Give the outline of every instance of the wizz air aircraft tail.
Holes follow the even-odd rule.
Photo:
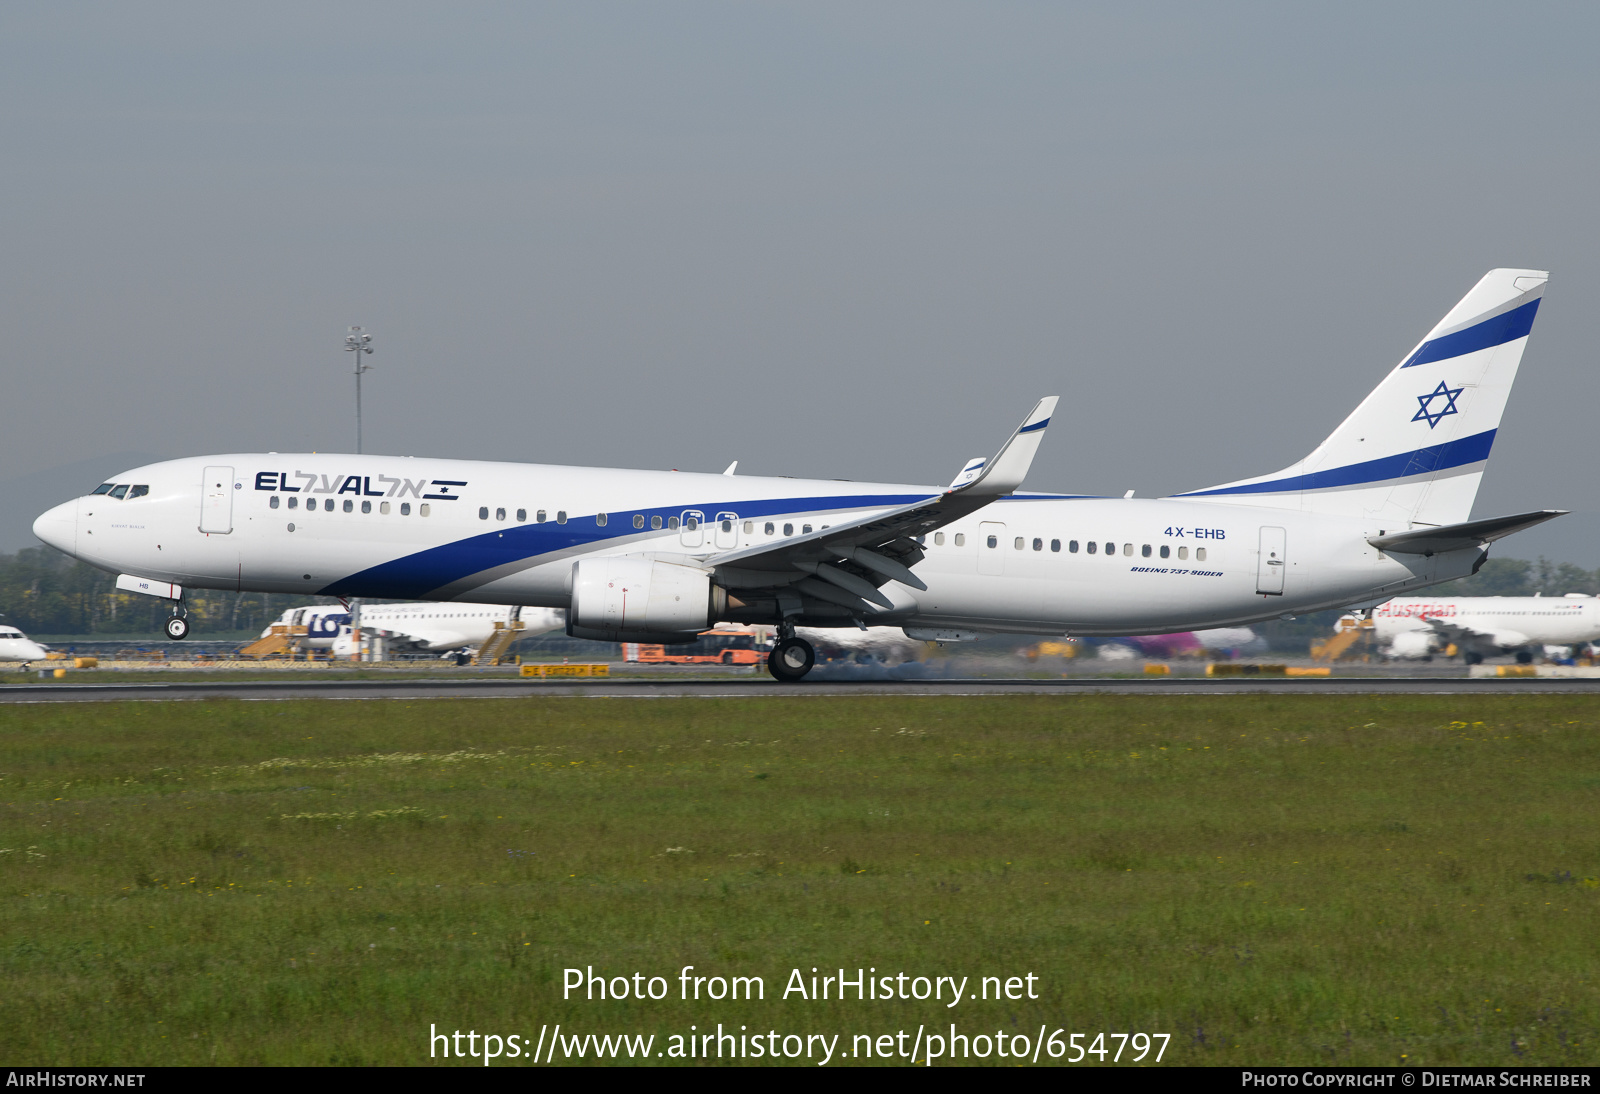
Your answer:
[[[1311,456],[1283,472],[1172,497],[1141,500],[1020,491],[1056,404],[1054,396],[1038,403],[992,458],[967,460],[948,487],[628,470],[330,454],[230,454],[139,467],[38,517],[34,531],[46,543],[119,575],[118,588],[172,599],[171,637],[185,635],[183,587],[563,608],[572,637],[618,642],[680,643],[719,622],[775,625],[781,635],[768,660],[775,678],[796,681],[811,668],[815,652],[795,628],[897,626],[913,639],[956,640],[985,632],[1093,635],[1149,634],[1226,627],[1322,608],[1367,605],[1475,571],[1492,541],[1560,514],[1555,509],[1468,521],[1472,501],[1546,279],[1542,272],[1493,270]]]
[[[1184,497],[1372,519],[1387,527],[1455,524],[1468,517],[1549,276],[1545,271],[1518,269],[1490,270],[1327,438],[1303,459],[1279,472],[1178,495]]]

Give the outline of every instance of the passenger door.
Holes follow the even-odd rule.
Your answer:
[[[1260,528],[1260,546],[1258,562],[1257,593],[1264,595],[1284,595],[1284,572],[1286,568],[1286,533],[1284,527],[1264,526]]]
[[[204,533],[223,534],[231,533],[232,525],[233,481],[234,469],[229,466],[209,466],[204,469],[202,485],[202,510],[198,529]]]
[[[999,576],[1004,573],[1004,552],[1006,548],[1006,524],[997,522],[984,522],[979,525],[978,547],[978,574]]]

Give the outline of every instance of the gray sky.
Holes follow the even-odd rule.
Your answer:
[[[0,327],[8,414],[0,439],[0,550],[27,545],[39,495],[79,493],[129,453],[163,457],[241,450],[348,450],[354,443],[347,324],[376,333],[366,404],[368,451],[512,460],[765,473],[945,483],[969,454],[991,451],[1041,394],[1064,396],[1029,487],[1151,496],[1275,470],[1306,454],[1489,267],[1526,265],[1554,271],[1475,513],[1570,507],[1576,515],[1505,542],[1498,553],[1600,565],[1600,479],[1593,472],[1595,380],[1585,320],[1600,292],[1596,66],[1600,8],[1592,4],[1254,4],[471,3],[70,4],[13,0],[0,8]]]

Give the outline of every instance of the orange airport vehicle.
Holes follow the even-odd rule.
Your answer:
[[[631,663],[658,664],[701,664],[754,665],[766,662],[769,642],[764,628],[724,626],[701,632],[694,643],[668,647],[654,644],[623,643],[624,660]]]

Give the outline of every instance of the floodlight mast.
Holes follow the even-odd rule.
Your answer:
[[[356,406],[356,454],[362,453],[362,429],[361,374],[375,366],[363,362],[363,354],[368,355],[373,354],[372,337],[359,326],[351,326],[345,340],[344,350],[355,354],[354,363]]]

